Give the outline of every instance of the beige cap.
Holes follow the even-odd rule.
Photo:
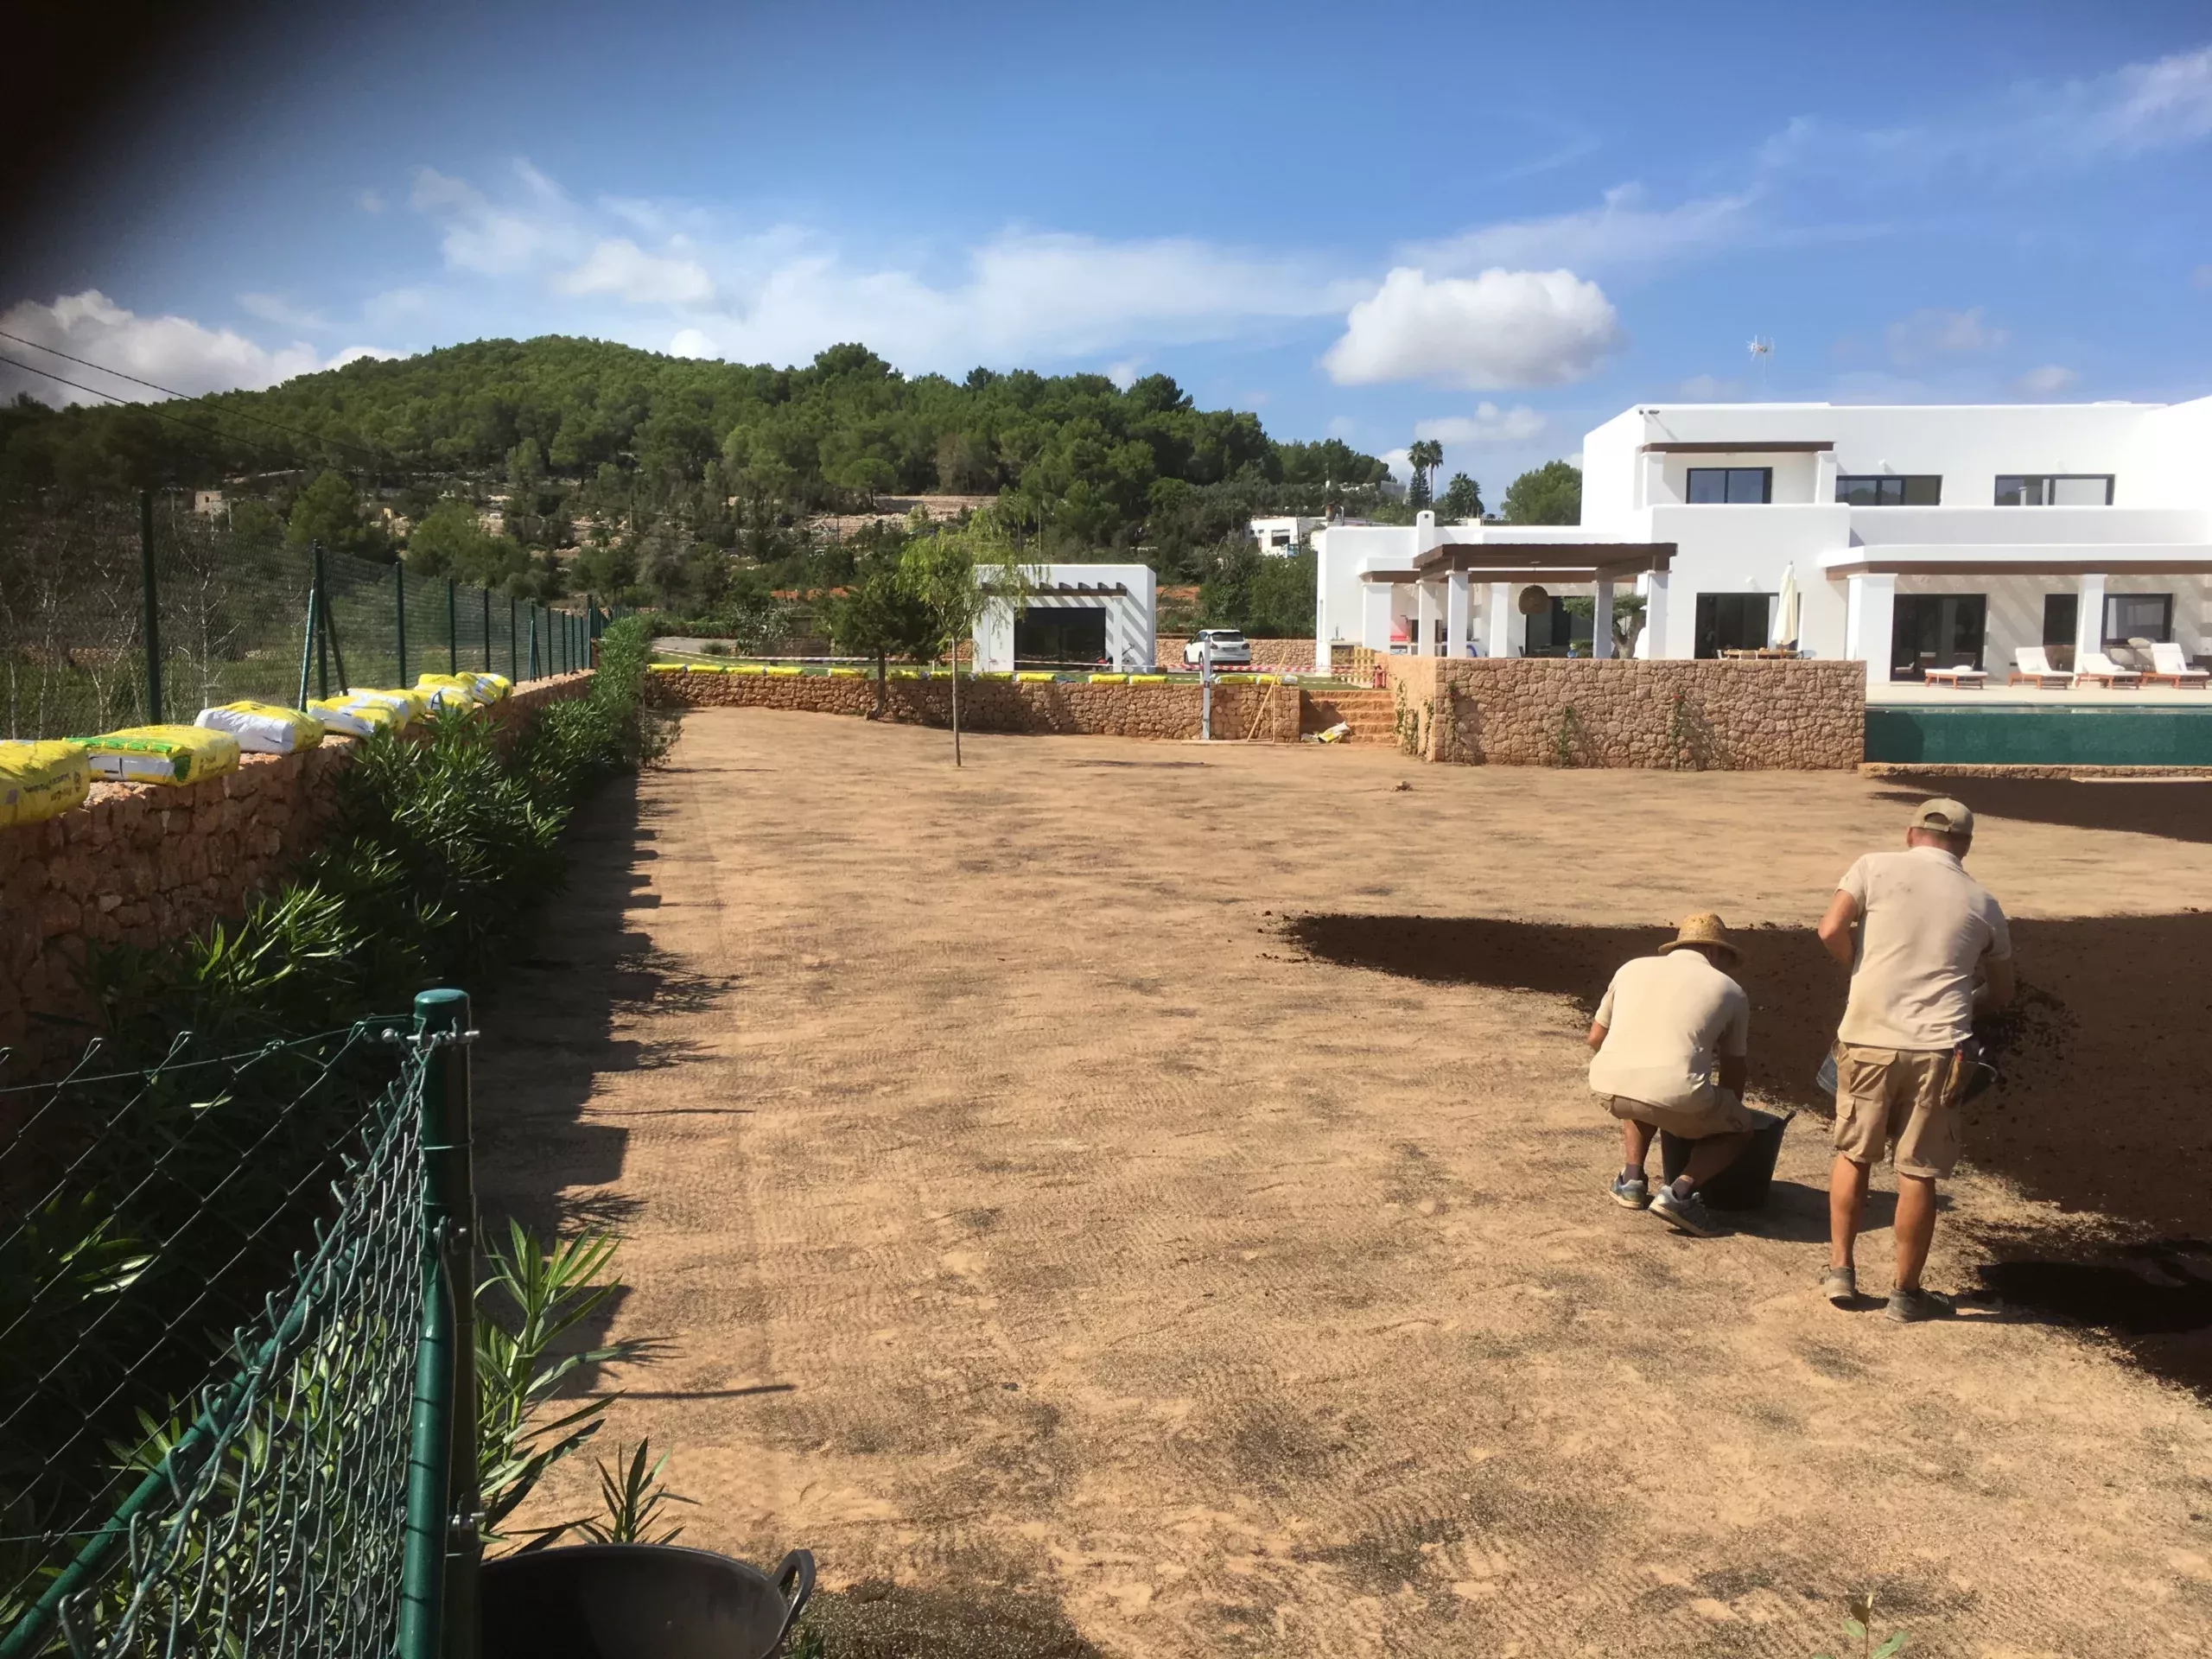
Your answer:
[[[1955,799],[1938,798],[1923,802],[1915,811],[1910,821],[1910,828],[1970,838],[1974,834],[1974,817],[1971,810]]]
[[[1740,957],[1739,950],[1726,933],[1721,919],[1715,912],[1694,912],[1684,918],[1679,925],[1677,938],[1660,946],[1659,954],[1665,954],[1687,946],[1708,946],[1724,950],[1733,959]]]

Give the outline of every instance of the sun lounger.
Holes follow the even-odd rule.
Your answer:
[[[2008,685],[2027,682],[2041,689],[2069,689],[2074,682],[2072,674],[2055,670],[2050,665],[2044,648],[2041,646],[2024,646],[2015,649],[2016,669],[2008,675]]]
[[[1923,683],[1932,685],[1943,684],[1956,689],[1980,690],[1987,678],[1986,672],[1968,664],[1945,668],[1930,667],[1923,671]]]
[[[2144,675],[2145,683],[2171,683],[2177,688],[2204,689],[2212,679],[2212,671],[2190,667],[2179,645],[2172,643],[2154,643],[2149,647],[2154,667]]]
[[[2081,661],[2075,676],[2077,683],[2103,683],[2109,689],[2140,687],[2144,676],[2139,671],[2121,667],[2103,652],[2088,652],[2081,654]]]

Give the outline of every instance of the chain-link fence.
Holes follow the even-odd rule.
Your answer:
[[[456,1305],[468,1296],[465,998],[437,991],[419,998],[414,1020],[376,1021],[237,1056],[171,1060],[143,1071],[99,1073],[97,1051],[60,1083],[1,1090],[0,1095],[0,1659],[29,1656],[354,1655],[425,1659],[437,1649],[452,1516],[470,1510],[474,1471],[472,1373],[457,1363]],[[219,1342],[230,1313],[256,1310]]]
[[[93,499],[60,511],[35,499],[0,502],[0,738],[31,739],[84,735],[130,725],[191,720],[201,708],[245,699],[283,704],[349,689],[411,683],[421,672],[487,671],[527,680],[589,665],[590,644],[611,613],[584,601],[556,607],[255,532],[194,512],[188,497],[168,493],[130,499]]]

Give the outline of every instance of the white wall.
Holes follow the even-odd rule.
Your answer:
[[[1033,582],[1039,587],[1120,585],[1127,591],[1119,594],[1057,596],[1043,594],[1027,602],[1035,607],[1103,608],[1106,613],[1106,648],[1117,668],[1149,671],[1154,664],[1156,605],[1155,577],[1150,567],[1139,564],[1055,564],[1029,567]],[[978,621],[974,632],[976,665],[981,671],[1005,671],[1014,667],[1014,617],[1007,607],[993,607]]]

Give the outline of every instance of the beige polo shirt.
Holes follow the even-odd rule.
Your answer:
[[[1965,872],[1959,858],[1946,850],[1925,846],[1862,856],[1838,883],[1857,902],[1861,916],[1847,1005],[1837,1034],[1842,1041],[1859,1046],[1923,1051],[1949,1050],[1971,1035],[1977,969],[1985,958],[2002,960],[2012,956],[2007,920],[1994,899]]]
[[[1590,1066],[1589,1084],[1594,1094],[1620,1096],[1659,1107],[1695,1109],[1712,1100],[1712,1073],[1718,1056],[1742,1057],[1748,1053],[1749,1002],[1741,987],[1695,950],[1681,949],[1665,954],[1631,960],[1617,971],[1594,1017],[1607,1033]]]

